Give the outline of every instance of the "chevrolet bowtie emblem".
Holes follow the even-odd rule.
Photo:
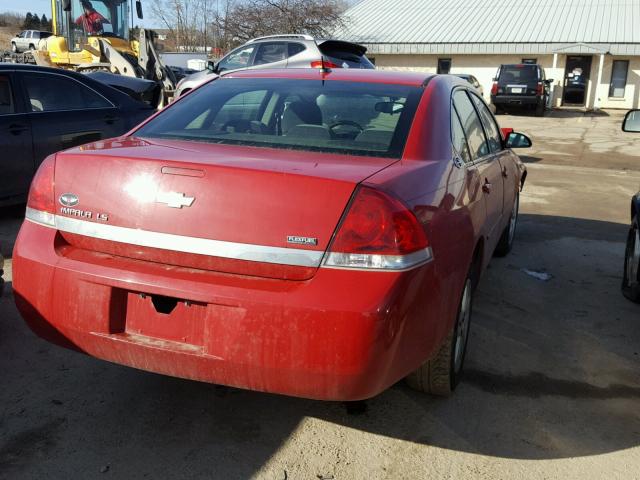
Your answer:
[[[184,193],[176,192],[170,192],[166,193],[159,193],[156,198],[156,202],[163,203],[172,208],[190,207],[194,201],[196,197],[186,197]]]

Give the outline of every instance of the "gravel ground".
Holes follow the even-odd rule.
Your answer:
[[[374,479],[475,478],[498,479],[552,478],[589,479],[640,478],[640,307],[625,300],[619,291],[630,196],[640,187],[640,137],[618,132],[622,114],[611,112],[596,116],[555,111],[549,118],[499,116],[500,124],[528,132],[536,144],[527,154],[529,176],[522,198],[516,245],[509,257],[493,260],[477,291],[465,379],[451,399],[436,399],[414,392],[401,383],[369,401],[362,415],[349,415],[342,404],[318,402],[238,390],[165,377],[110,364],[51,346],[30,333],[14,308],[10,284],[0,302],[0,478],[69,478]],[[20,210],[11,210],[0,217],[0,240],[8,254],[19,223]]]

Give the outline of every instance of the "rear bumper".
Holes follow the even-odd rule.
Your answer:
[[[496,96],[492,95],[491,98],[491,103],[495,105],[508,106],[514,106],[537,105],[542,102],[544,102],[544,98],[539,96],[511,95],[500,95]]]
[[[413,370],[434,351],[451,326],[445,321],[433,262],[406,272],[373,272],[320,268],[310,281],[286,281],[222,274],[121,258],[67,246],[56,231],[25,220],[19,234],[13,256],[13,286],[17,306],[33,332],[52,342],[116,363],[168,375],[250,389],[325,400],[356,400],[374,396]],[[153,303],[162,304],[163,296],[178,300],[168,314],[158,313]]]

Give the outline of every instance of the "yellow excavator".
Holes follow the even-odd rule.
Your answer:
[[[63,68],[83,72],[92,72],[103,71],[155,81],[162,85],[163,99],[160,106],[167,103],[173,94],[177,83],[174,73],[163,64],[154,46],[152,31],[141,29],[138,38],[130,38],[129,22],[131,17],[130,8],[135,1],[136,17],[143,19],[141,0],[51,0],[53,35],[41,41],[36,50],[32,52],[36,64]]]

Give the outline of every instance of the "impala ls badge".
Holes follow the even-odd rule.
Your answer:
[[[59,198],[59,200],[60,204],[66,207],[71,207],[76,206],[79,202],[77,195],[70,193],[63,193]]]
[[[165,193],[159,193],[156,198],[157,203],[163,203],[172,208],[190,207],[194,201],[196,197],[186,197],[184,193],[174,192],[169,192]]]
[[[287,243],[297,244],[304,245],[310,245],[315,246],[318,242],[317,238],[311,237],[297,236],[293,235],[289,235],[288,237],[287,235]]]

